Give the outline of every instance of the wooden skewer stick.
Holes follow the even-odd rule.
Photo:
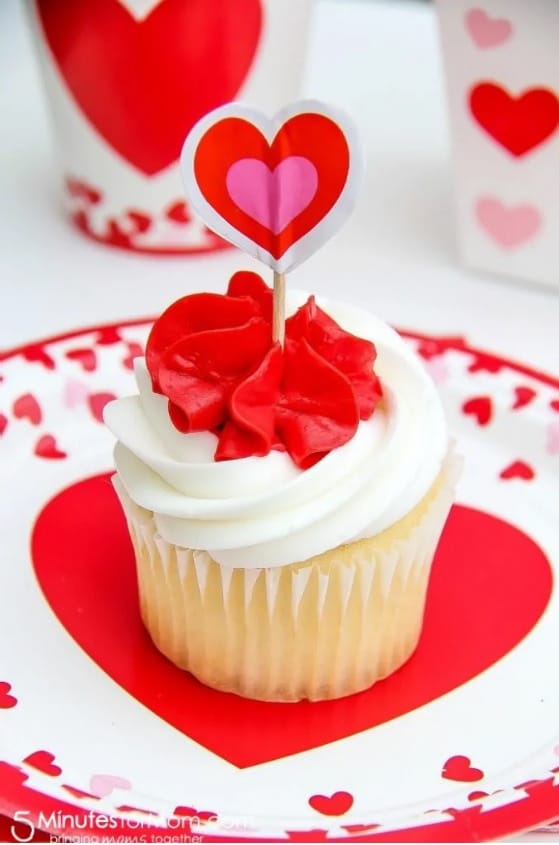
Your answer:
[[[278,341],[283,348],[285,336],[285,293],[286,287],[285,278],[285,274],[274,272],[273,279],[273,338],[274,342]]]

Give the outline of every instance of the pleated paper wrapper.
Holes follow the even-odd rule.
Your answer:
[[[404,518],[375,536],[344,545],[303,562],[282,567],[235,569],[220,565],[205,552],[170,545],[158,534],[152,513],[136,505],[126,493],[117,475],[112,478],[127,519],[135,552],[142,619],[155,645],[165,656],[209,686],[251,698],[270,701],[322,700],[341,697],[366,689],[401,666],[415,650],[421,632],[428,581],[434,553],[452,503],[461,460],[450,452],[436,481],[422,501]]]

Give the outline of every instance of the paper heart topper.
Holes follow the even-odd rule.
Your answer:
[[[352,211],[363,168],[361,151],[356,131],[349,118],[340,111],[317,101],[301,101],[286,108],[270,119],[261,113],[238,103],[232,103],[212,111],[198,122],[187,137],[181,154],[181,166],[187,194],[191,204],[209,228],[282,275],[304,261],[335,233]]]

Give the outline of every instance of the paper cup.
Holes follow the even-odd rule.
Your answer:
[[[559,53],[556,46],[559,29],[559,4],[553,0],[495,0],[478,4],[465,0],[437,0],[447,88],[455,183],[457,239],[462,259],[470,267],[558,286],[559,190],[557,163],[559,156]]]
[[[71,220],[82,232],[103,243],[142,252],[159,253],[187,253],[216,250],[226,244],[208,230],[186,204],[177,160],[185,137],[195,122],[207,112],[231,100],[241,100],[272,115],[299,95],[312,0],[95,0],[33,0],[29,7],[46,89],[54,121],[57,153],[63,178],[65,207]]]
[[[451,453],[431,491],[407,516],[377,536],[353,542],[298,564],[282,567],[254,569],[230,568],[218,564],[205,552],[171,546],[158,534],[152,513],[132,503],[116,475],[114,482],[128,522],[136,559],[142,619],[156,646],[168,658],[209,686],[251,698],[270,701],[320,700],[338,698],[365,689],[395,671],[411,656],[419,639],[432,560],[453,499],[460,462]]]

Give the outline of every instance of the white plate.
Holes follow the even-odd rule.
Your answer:
[[[79,331],[0,355],[0,465],[2,561],[0,571],[0,778],[0,810],[55,833],[196,836],[212,838],[303,840],[473,841],[495,838],[537,826],[559,815],[559,672],[559,600],[552,578],[559,564],[559,380],[469,348],[463,339],[408,336],[437,380],[466,467],[435,565],[424,634],[416,655],[398,673],[365,693],[336,702],[277,705],[253,702],[206,689],[159,656],[139,623],[130,545],[110,484],[112,438],[100,421],[101,406],[111,396],[134,391],[130,360],[140,352],[150,324],[146,321]]]

